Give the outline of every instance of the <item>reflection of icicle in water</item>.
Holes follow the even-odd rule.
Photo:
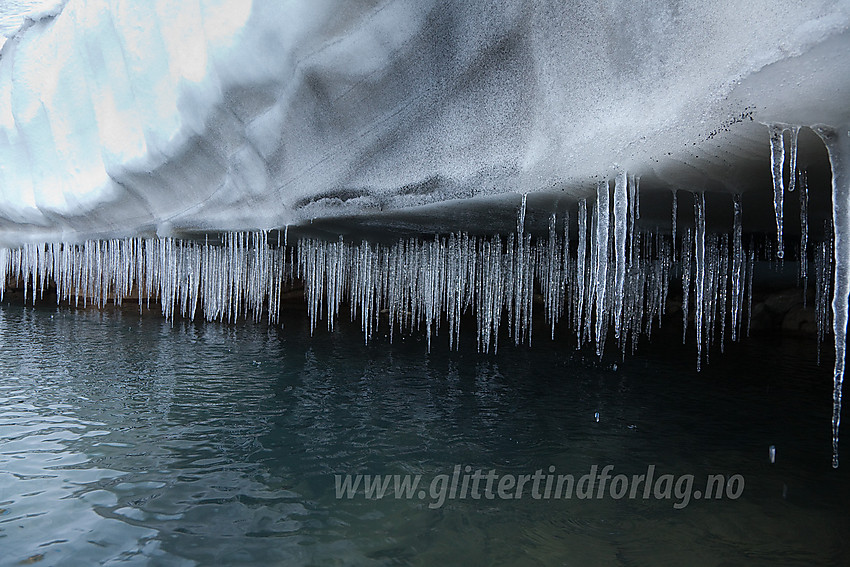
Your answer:
[[[838,444],[842,398],[842,388],[845,366],[846,344],[848,317],[848,301],[850,301],[850,140],[847,126],[837,131],[831,127],[818,125],[813,129],[822,139],[828,151],[832,173],[832,189],[834,248],[834,282],[832,303],[835,350],[833,413],[833,467],[838,467]]]
[[[770,146],[774,192],[774,203],[777,231],[777,243],[776,258],[783,258],[784,253],[783,240],[783,214],[784,192],[783,174],[784,158],[784,140],[783,136],[784,128],[779,125],[769,125],[770,139]]]

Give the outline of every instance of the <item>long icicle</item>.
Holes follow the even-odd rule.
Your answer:
[[[774,203],[777,231],[777,242],[776,257],[780,259],[784,257],[783,236],[783,215],[784,193],[783,171],[784,161],[784,136],[783,138],[784,127],[774,124],[768,126],[770,135],[770,142],[772,173],[774,189]]]
[[[625,283],[626,265],[626,248],[628,203],[627,190],[627,176],[625,172],[621,172],[616,176],[614,194],[614,220],[616,259],[616,271],[614,295],[615,304],[614,309],[614,337],[619,340],[621,331],[623,312],[623,292]]]
[[[799,273],[803,286],[803,306],[806,307],[807,300],[808,280],[808,195],[807,172],[802,170],[799,177],[800,224],[801,226],[800,259],[800,269]]]
[[[705,255],[705,199],[703,193],[695,193],[695,221],[696,225],[695,252],[696,271],[695,278],[695,323],[697,350],[697,370],[700,372],[703,348],[703,321],[705,313],[705,278],[706,274]]]
[[[832,304],[835,353],[832,430],[833,436],[833,467],[837,468],[839,464],[838,446],[842,400],[842,389],[845,366],[846,342],[848,315],[848,300],[850,300],[850,138],[848,125],[838,129],[818,124],[813,129],[823,141],[828,151],[832,173],[832,190],[835,274]]]
[[[576,272],[576,297],[574,313],[575,313],[575,321],[574,326],[577,330],[578,342],[581,346],[581,328],[584,320],[583,315],[586,309],[585,304],[586,269],[585,264],[586,259],[587,237],[587,203],[586,199],[582,199],[579,203],[578,218],[578,242]]]
[[[672,203],[671,226],[672,241],[675,250],[676,237],[677,233],[677,216],[678,212],[677,199],[677,191],[673,189],[672,194]]]
[[[692,242],[692,230],[689,226],[682,237],[681,252],[682,301],[683,319],[682,344],[686,343],[687,334],[689,319],[689,311],[691,280],[691,269],[693,249]]]
[[[735,194],[733,198],[734,217],[733,224],[732,278],[732,340],[735,341],[739,335],[740,331],[742,307],[743,302],[744,280],[743,282],[745,260],[742,239],[742,207],[740,194]]]
[[[604,341],[604,311],[607,281],[609,226],[609,189],[607,180],[597,185],[597,233],[596,246],[597,250],[596,267],[596,316],[595,327],[596,349],[597,355],[601,357]]]

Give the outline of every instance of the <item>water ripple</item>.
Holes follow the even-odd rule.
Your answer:
[[[69,565],[121,562],[158,565],[279,564],[307,565],[482,564],[717,564],[742,560],[767,565],[781,552],[789,564],[824,564],[845,554],[846,505],[850,501],[846,469],[821,474],[810,458],[828,404],[818,406],[829,387],[812,386],[813,364],[791,345],[766,359],[757,344],[739,355],[737,367],[714,362],[698,376],[692,371],[693,353],[664,346],[664,356],[638,357],[614,367],[542,343],[533,350],[507,348],[497,356],[479,356],[471,344],[454,353],[436,348],[429,354],[418,340],[363,344],[357,327],[311,337],[300,319],[285,320],[283,331],[260,325],[169,323],[116,309],[101,312],[0,307],[0,543],[5,561]],[[629,474],[642,472],[648,464],[694,474],[741,472],[748,479],[746,496],[737,502],[698,502],[678,512],[667,501],[561,500],[451,500],[433,511],[427,499],[337,500],[333,491],[334,474],[420,474],[426,483],[459,465],[524,475],[554,465],[559,473],[584,474],[592,464],[610,464]],[[778,446],[778,466],[766,465],[766,447]],[[806,529],[791,529],[802,518]]]

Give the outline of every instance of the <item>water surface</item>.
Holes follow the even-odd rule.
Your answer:
[[[429,354],[421,337],[364,343],[356,323],[310,335],[302,312],[286,315],[282,328],[241,321],[236,325],[166,321],[130,308],[99,311],[5,305],[0,315],[0,563],[59,565],[392,565],[459,564],[530,565],[836,565],[848,562],[848,472],[830,469],[831,374],[828,359],[818,368],[812,341],[764,338],[730,346],[697,375],[693,345],[681,347],[678,329],[659,335],[626,361],[576,352],[570,341],[551,342],[542,330],[531,348],[515,348],[503,339],[498,355],[478,355],[472,332],[456,353],[448,350],[445,337],[437,337]],[[631,477],[654,465],[659,474],[693,475],[698,489],[709,474],[741,475],[746,485],[739,497],[692,501],[676,510],[676,498],[533,499],[453,498],[436,507],[430,497],[366,499],[362,491],[352,499],[335,497],[335,474],[420,474],[426,483],[461,466],[518,475],[550,470],[580,476],[608,464]],[[768,461],[769,446],[776,448],[776,463]]]

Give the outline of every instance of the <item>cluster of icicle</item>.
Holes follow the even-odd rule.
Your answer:
[[[209,321],[234,321],[251,313],[256,320],[267,312],[270,323],[278,323],[282,290],[303,284],[312,331],[323,318],[330,330],[346,302],[352,319],[360,318],[366,342],[375,335],[384,316],[390,341],[395,333],[425,332],[429,348],[432,336],[447,324],[450,346],[458,345],[462,315],[475,314],[479,351],[496,352],[502,323],[515,344],[530,344],[535,294],[539,293],[553,339],[558,321],[566,321],[581,346],[591,344],[600,356],[611,338],[623,354],[662,321],[672,278],[681,278],[684,340],[692,320],[696,339],[698,369],[713,346],[748,333],[752,304],[752,280],[757,249],[743,244],[741,198],[733,198],[733,226],[730,234],[707,233],[704,194],[693,193],[695,225],[677,233],[677,195],[674,191],[671,232],[639,230],[639,180],[622,172],[598,184],[595,199],[580,200],[574,210],[551,214],[548,235],[535,238],[526,230],[526,197],[521,198],[516,233],[486,237],[457,233],[426,240],[407,239],[390,246],[370,243],[300,239],[295,246],[271,241],[267,232],[226,233],[220,244],[164,238],[134,238],[68,243],[29,244],[13,250],[0,249],[0,299],[8,281],[15,281],[34,302],[53,284],[58,301],[100,305],[134,296],[141,304],[158,301],[166,318],[202,316]],[[835,343],[833,430],[834,466],[838,465],[837,454],[850,284],[850,173],[843,163],[850,155],[850,140],[827,127],[814,127],[828,148],[833,174],[833,220],[822,243],[811,246],[816,278],[816,306],[819,343],[825,339],[831,325]],[[777,223],[776,258],[783,258],[784,131],[791,131],[790,189],[799,187],[801,209],[800,278],[807,286],[809,253],[806,172],[796,172],[796,126],[770,125]]]
[[[348,305],[352,321],[359,317],[367,343],[385,322],[390,341],[396,333],[424,332],[428,345],[444,324],[452,347],[459,343],[461,318],[469,313],[476,317],[479,351],[497,352],[500,331],[504,326],[515,344],[531,344],[534,299],[537,293],[553,339],[558,323],[565,320],[580,346],[591,344],[600,356],[611,337],[623,354],[636,348],[639,338],[661,323],[672,278],[681,278],[684,341],[692,323],[696,336],[698,368],[708,357],[710,345],[723,345],[748,331],[752,300],[752,277],[757,251],[743,244],[741,200],[733,198],[733,231],[728,234],[707,233],[704,194],[692,193],[696,224],[676,235],[677,193],[673,193],[672,232],[636,230],[639,213],[639,179],[621,172],[612,180],[598,183],[595,199],[579,201],[574,210],[550,214],[548,235],[535,238],[526,230],[526,196],[521,197],[515,233],[486,237],[457,233],[426,240],[404,239],[391,246],[371,243],[301,239],[293,247],[261,231],[226,233],[218,243],[167,238],[130,238],[67,244],[30,244],[14,250],[0,249],[0,298],[7,281],[14,281],[33,302],[54,284],[57,301],[104,306],[109,300],[119,304],[128,297],[137,298],[141,305],[158,302],[166,318],[180,317],[232,322],[250,315],[257,320],[266,312],[271,323],[277,323],[282,291],[302,284],[313,331],[322,319],[331,330],[344,303]],[[832,267],[831,240],[815,247],[816,295],[819,339],[828,333]]]
[[[831,305],[835,352],[835,360],[833,388],[833,466],[838,468],[838,446],[846,352],[847,327],[850,316],[850,162],[850,128],[846,125],[840,128],[818,124],[810,127],[823,141],[828,153],[832,172],[832,239],[826,238],[826,242],[815,249],[815,261],[819,281],[822,276],[821,271],[834,272]],[[783,217],[785,150],[785,132],[789,132],[790,154],[788,192],[794,191],[799,173],[801,216],[805,216],[807,205],[805,172],[798,172],[797,155],[798,136],[802,126],[776,123],[767,125],[770,136],[771,159],[774,190],[774,204],[777,228],[777,257],[783,258]],[[825,332],[822,328],[829,322],[829,312],[826,307],[829,290],[829,273],[818,287],[818,341],[823,340]],[[803,238],[801,251],[805,258],[808,223],[803,219],[801,223]],[[801,262],[801,270],[805,270],[805,262]]]
[[[664,313],[672,263],[671,241],[668,236],[634,231],[635,207],[626,209],[626,176],[616,182],[614,224],[609,223],[608,183],[600,184],[595,205],[580,201],[575,221],[578,234],[578,248],[571,250],[569,213],[550,215],[548,238],[534,239],[525,229],[526,198],[520,207],[516,233],[505,236],[479,237],[460,232],[428,241],[407,239],[390,246],[305,239],[298,242],[298,271],[304,286],[313,328],[322,317],[332,329],[343,299],[349,302],[352,320],[359,315],[367,342],[378,328],[381,314],[386,313],[390,340],[394,332],[424,331],[428,344],[443,324],[447,324],[450,345],[458,344],[461,318],[466,313],[476,314],[479,351],[496,352],[503,318],[507,318],[507,332],[516,344],[531,344],[535,291],[540,293],[553,338],[558,321],[568,319],[581,344],[593,342],[600,355],[610,327],[623,350],[644,331],[650,332],[652,322]]]
[[[233,322],[251,312],[256,320],[266,311],[272,324],[277,322],[282,291],[287,281],[285,266],[292,263],[284,257],[287,247],[270,247],[267,232],[237,232],[225,234],[221,245],[168,238],[135,238],[87,241],[80,244],[29,244],[14,250],[0,249],[0,299],[9,280],[23,288],[25,303],[30,296],[34,304],[51,284],[55,285],[57,302],[66,301],[78,306],[94,305],[102,308],[110,301],[120,304],[129,297],[138,298],[140,309],[152,300],[160,302],[163,316],[170,319],[177,315],[191,319],[200,311],[206,320]]]
[[[450,345],[458,344],[461,318],[466,312],[475,314],[479,351],[496,352],[503,317],[514,344],[531,344],[532,314],[537,292],[553,339],[558,322],[566,321],[580,345],[592,344],[600,356],[612,336],[621,352],[634,350],[641,335],[651,335],[654,324],[660,325],[672,279],[680,276],[683,293],[683,341],[692,322],[696,330],[699,368],[711,345],[740,337],[745,309],[748,331],[752,299],[752,278],[757,251],[743,247],[740,198],[734,198],[735,223],[732,234],[707,234],[703,194],[693,194],[697,223],[677,240],[674,223],[673,234],[636,230],[635,222],[639,217],[639,180],[623,173],[615,177],[612,202],[609,182],[599,183],[595,200],[580,200],[574,213],[550,214],[548,237],[534,239],[525,229],[526,198],[520,204],[516,234],[480,238],[462,232],[425,241],[416,239],[402,240],[391,246],[303,239],[297,245],[298,274],[303,282],[312,329],[323,319],[331,330],[344,302],[348,302],[352,321],[359,316],[367,342],[377,331],[385,313],[390,341],[395,332],[424,332],[428,342],[447,324]],[[818,274],[828,274],[829,265]]]

